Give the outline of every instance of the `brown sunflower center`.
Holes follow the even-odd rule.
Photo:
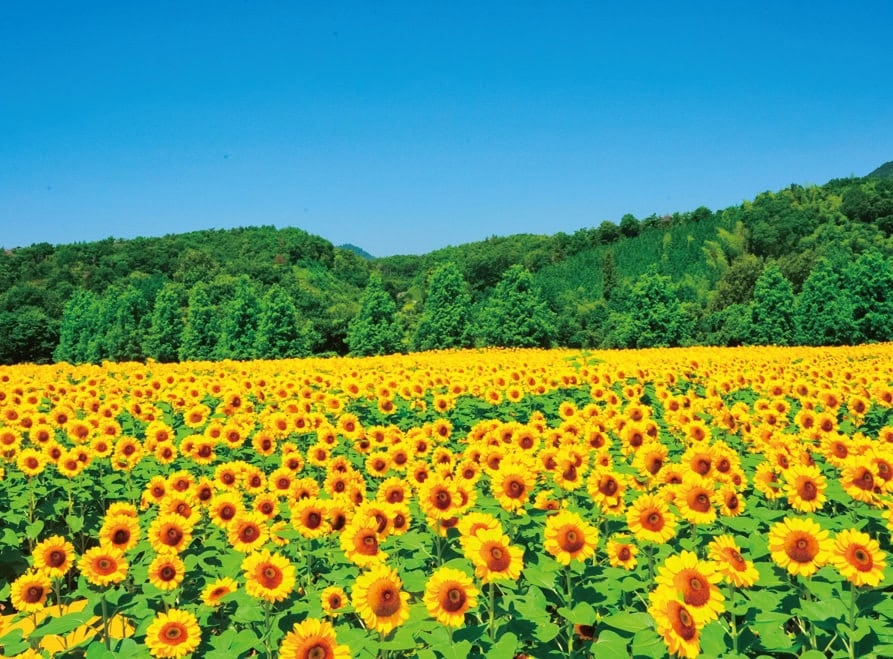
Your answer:
[[[709,511],[711,506],[710,503],[710,499],[706,492],[702,491],[695,491],[689,498],[689,506],[694,510],[700,513],[705,513]]]
[[[524,485],[521,481],[512,479],[508,482],[506,486],[506,494],[511,498],[520,498],[524,494],[526,489]]]
[[[27,603],[32,604],[38,603],[42,600],[44,593],[44,588],[38,585],[33,585],[26,589],[24,596],[24,599]]]
[[[816,485],[810,480],[806,480],[801,484],[800,491],[800,497],[805,501],[812,501],[817,498],[818,492]]]
[[[326,659],[328,656],[328,649],[326,645],[320,644],[316,644],[307,650],[305,655],[306,659]]]
[[[862,469],[858,476],[853,481],[855,486],[861,489],[868,491],[872,490],[874,486],[874,480],[873,475],[869,469]]]
[[[337,609],[341,608],[342,604],[341,598],[339,594],[334,594],[329,597],[329,607],[333,609]]]
[[[585,545],[585,539],[584,535],[579,529],[573,528],[565,528],[560,535],[561,540],[560,540],[559,544],[562,550],[569,553],[575,553],[581,550]]]
[[[259,537],[259,530],[256,526],[252,525],[247,525],[241,530],[240,537],[241,542],[251,542],[255,540]]]
[[[378,540],[375,534],[368,531],[363,537],[359,548],[359,552],[366,555],[374,555],[378,553]]]
[[[162,635],[166,641],[177,644],[185,640],[186,631],[180,624],[173,624],[165,627]]]
[[[861,546],[858,545],[851,547],[847,553],[847,559],[850,564],[858,570],[864,572],[872,571],[873,565],[873,559],[871,553]]]
[[[116,563],[112,560],[108,558],[102,557],[97,560],[95,564],[96,571],[104,575],[108,575],[115,571]]]
[[[618,551],[617,555],[620,561],[628,561],[631,557],[631,552],[628,546],[622,546]]]
[[[696,636],[697,632],[693,619],[685,607],[677,604],[677,609],[675,615],[672,619],[672,626],[677,635],[686,641],[690,641]]]
[[[456,585],[446,590],[441,597],[440,603],[442,608],[449,613],[455,613],[463,609],[467,599],[466,593],[463,588]]]
[[[183,538],[183,532],[179,529],[175,527],[169,527],[166,531],[163,538],[163,543],[169,546],[177,546]]]
[[[388,617],[393,615],[399,611],[401,606],[401,600],[398,589],[390,582],[386,582],[370,593],[371,607],[376,616],[383,617]]]
[[[614,496],[619,488],[617,481],[611,476],[606,476],[599,482],[599,491],[606,496]]]
[[[319,512],[315,511],[310,511],[307,515],[305,519],[305,526],[309,529],[316,529],[321,525],[322,521],[322,517]]]
[[[440,510],[445,510],[449,508],[451,503],[451,497],[449,493],[444,490],[441,490],[436,493],[434,502],[434,506]]]
[[[697,459],[692,466],[696,472],[702,475],[706,475],[710,471],[711,467],[711,460],[708,458],[702,458]]]
[[[506,547],[496,545],[498,546],[491,546],[487,554],[487,565],[489,570],[496,572],[502,572],[508,569],[510,562],[510,556]]]
[[[159,575],[162,581],[169,581],[173,580],[176,576],[176,571],[171,565],[165,565],[160,571]]]
[[[660,531],[664,526],[664,519],[662,514],[658,511],[652,511],[645,516],[642,524],[648,531]]]
[[[260,569],[259,580],[264,588],[271,589],[277,588],[283,582],[283,575],[281,571],[277,566],[268,563]]]
[[[62,566],[65,562],[66,556],[65,552],[57,549],[50,552],[48,556],[46,561],[47,565],[54,568],[58,568]]]
[[[816,540],[810,536],[798,533],[790,536],[785,544],[785,550],[790,559],[799,563],[809,563],[814,559],[818,552],[818,544]]]

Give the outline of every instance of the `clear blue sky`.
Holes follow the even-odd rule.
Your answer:
[[[51,2],[11,0],[0,5],[0,245],[10,248],[43,241],[61,243],[263,224],[297,226],[337,243],[353,242],[375,255],[417,253],[500,234],[569,232],[619,217],[732,206],[765,190],[867,173],[893,156],[893,2],[615,2],[460,2]]]

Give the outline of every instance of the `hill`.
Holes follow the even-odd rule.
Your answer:
[[[442,264],[453,263],[468,286],[473,322],[481,320],[498,284],[514,265],[533,273],[531,286],[543,297],[555,321],[548,334],[550,343],[575,347],[633,346],[658,339],[635,337],[635,307],[649,282],[657,281],[672,296],[660,304],[679,305],[684,332],[670,342],[731,344],[756,340],[750,329],[738,327],[739,315],[751,320],[758,278],[775,268],[798,296],[811,275],[830,262],[839,272],[865,254],[878,254],[887,264],[893,251],[893,180],[889,162],[865,178],[835,179],[821,186],[792,185],[774,192],[767,191],[738,206],[715,211],[706,208],[639,219],[630,215],[570,234],[541,235],[519,234],[439,249],[426,255],[374,258],[353,245],[333,246],[329,241],[296,228],[258,227],[64,245],[39,244],[0,253],[0,363],[46,362],[56,358],[78,361],[158,358],[161,327],[182,328],[202,303],[209,310],[203,321],[210,359],[231,356],[232,336],[223,341],[227,319],[239,312],[248,331],[281,317],[286,327],[296,327],[272,354],[344,354],[349,348],[348,327],[359,310],[370,275],[377,272],[395,305],[400,347],[408,350],[424,313],[429,275]],[[167,359],[179,357],[180,346],[167,346]],[[260,348],[245,345],[241,354],[250,355]],[[476,343],[484,342],[484,334],[471,332]]]
[[[893,177],[893,160],[882,165],[870,173],[867,177],[880,178],[889,178]]]

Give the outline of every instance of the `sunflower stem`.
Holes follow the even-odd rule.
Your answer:
[[[488,626],[489,630],[489,635],[491,642],[495,642],[495,628],[494,624],[495,618],[495,583],[491,581],[489,585],[489,622]]]
[[[729,614],[730,634],[732,638],[733,646],[733,653],[738,656],[739,632],[737,625],[736,616],[732,609],[734,608],[734,602],[736,591],[735,584],[731,581],[729,581]]]
[[[109,629],[109,624],[108,605],[105,596],[104,590],[101,595],[101,604],[103,628],[103,637],[106,648],[110,653],[111,647]]]
[[[855,659],[855,645],[856,623],[857,610],[856,601],[857,588],[855,584],[849,581],[850,598],[848,619],[849,625],[849,642],[847,646],[849,659]]]
[[[271,613],[272,603],[267,601],[264,605],[264,626],[265,628],[263,638],[264,646],[266,653],[267,659],[272,659],[273,655],[270,645],[271,627]]]
[[[565,567],[565,585],[566,589],[565,606],[569,609],[573,609],[573,589],[570,566]],[[568,620],[568,626],[567,630],[568,636],[568,657],[572,658],[574,654],[574,635],[575,637],[574,624],[572,621]]]
[[[653,582],[655,576],[654,557],[654,550],[653,546],[649,545],[646,550],[645,548],[645,553],[647,557],[647,562],[649,577],[649,581]]]

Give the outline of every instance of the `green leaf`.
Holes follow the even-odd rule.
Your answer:
[[[627,645],[627,641],[622,637],[615,633],[608,630],[603,630],[599,635],[597,640],[592,645],[593,656],[602,659],[629,659],[630,655]]]
[[[71,533],[77,533],[81,531],[84,527],[84,522],[83,518],[74,514],[70,514],[65,516],[65,520]]]
[[[65,635],[86,624],[93,616],[92,609],[86,609],[79,612],[63,615],[59,617],[48,617],[46,622],[40,625],[34,630],[34,634],[38,636],[53,635]]]
[[[513,659],[516,651],[519,645],[519,640],[515,634],[509,632],[501,635],[497,642],[486,654],[487,659]]]
[[[543,643],[549,643],[557,636],[560,631],[559,625],[549,622],[545,622],[543,623],[539,623],[536,627],[535,635],[536,639]]]
[[[530,566],[523,570],[523,576],[529,583],[551,591],[555,590],[554,586],[556,573],[554,572],[545,572],[539,568],[534,566]]]
[[[459,641],[437,649],[445,659],[467,659],[471,653],[472,643],[468,641]]]
[[[3,650],[5,656],[11,656],[22,653],[31,646],[23,637],[22,629],[15,629],[0,637],[0,646]]]
[[[632,653],[634,657],[644,656],[653,659],[662,659],[666,656],[667,650],[666,646],[662,638],[653,630],[643,630],[635,634],[632,641]]]
[[[41,520],[35,520],[35,521],[27,525],[25,530],[25,534],[27,538],[32,539],[36,539],[44,527],[44,522]]]
[[[808,650],[799,655],[800,659],[826,659],[826,654],[818,650]]]
[[[579,602],[572,610],[565,607],[560,607],[556,612],[565,619],[576,625],[592,625],[596,619],[596,613],[592,606],[587,602]]]
[[[601,624],[625,632],[634,633],[653,628],[653,622],[651,616],[645,613],[639,612],[634,613],[620,613],[607,616],[601,619]]]
[[[726,632],[718,621],[714,621],[704,626],[705,627],[701,630],[700,639],[701,652],[706,656],[719,656],[725,652],[727,646],[726,641]]]

